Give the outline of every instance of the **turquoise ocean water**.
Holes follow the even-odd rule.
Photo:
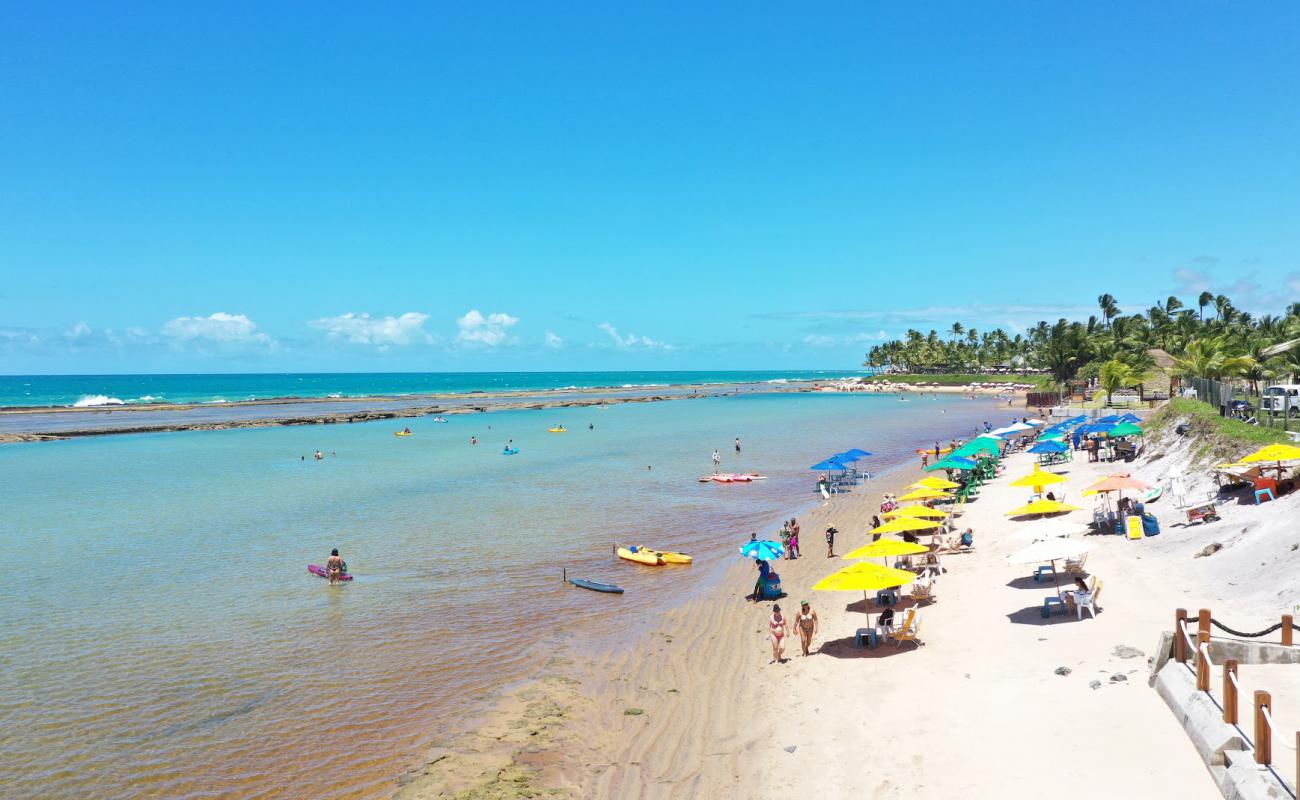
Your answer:
[[[625,626],[716,582],[747,536],[813,499],[809,465],[834,451],[860,446],[877,454],[865,464],[880,471],[915,460],[914,448],[1011,418],[985,401],[876,395],[760,394],[595,408],[512,411],[409,422],[415,436],[394,438],[395,423],[127,435],[0,446],[0,553],[10,577],[0,587],[0,709],[4,796],[19,798],[383,797],[433,734],[472,712],[485,694],[528,675],[540,652],[556,644],[602,646],[626,640]],[[693,567],[653,569],[621,563],[611,553],[613,540],[685,550],[698,556]],[[340,547],[357,580],[337,588],[305,572],[306,563],[322,563],[331,547]],[[761,471],[768,481],[728,486],[699,483],[715,447],[724,453],[724,470]],[[576,575],[623,584],[628,594],[610,597],[563,586],[561,567]],[[499,455],[507,439],[520,449],[518,456]],[[546,432],[557,421],[570,432]]]
[[[507,372],[423,373],[317,373],[4,376],[0,374],[0,406],[106,406],[151,403],[212,403],[288,397],[318,398],[513,391],[544,391],[571,388],[626,388],[685,384],[760,383],[771,381],[824,380],[870,373],[860,370],[788,370],[776,371]]]

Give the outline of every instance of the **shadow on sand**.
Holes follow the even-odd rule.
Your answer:
[[[1014,624],[1041,626],[1054,625],[1061,623],[1071,623],[1085,621],[1091,618],[1086,611],[1083,620],[1078,619],[1077,612],[1071,611],[1063,612],[1058,608],[1054,607],[1049,618],[1042,618],[1042,603],[1007,614],[1008,620]],[[1098,614],[1102,613],[1102,609],[1098,609]]]
[[[866,646],[860,647],[856,645],[854,635],[844,638],[826,641],[818,650],[818,654],[843,659],[875,659],[892,657],[919,649],[916,643],[907,642],[897,645],[891,640],[882,640],[879,646],[873,648]]]

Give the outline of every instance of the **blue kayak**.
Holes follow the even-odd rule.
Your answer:
[[[579,587],[599,592],[624,594],[624,588],[615,585],[597,582],[579,578],[575,578],[568,581],[572,584]]]

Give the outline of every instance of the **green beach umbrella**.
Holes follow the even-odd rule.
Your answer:
[[[1037,438],[1036,442],[1055,441],[1062,441],[1064,438],[1064,434],[1057,432],[1045,434]]]
[[[1143,435],[1143,431],[1139,426],[1126,422],[1117,425],[1107,432],[1107,435],[1112,438],[1127,436],[1139,436]]]
[[[963,445],[953,452],[951,455],[956,456],[969,456],[973,454],[1000,455],[1000,446],[999,441],[991,438],[981,437],[973,440]]]

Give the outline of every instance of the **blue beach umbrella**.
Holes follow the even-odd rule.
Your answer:
[[[858,448],[853,448],[845,451],[844,455],[851,455],[855,456],[859,459],[865,458],[873,455],[872,453]]]
[[[838,453],[832,456],[828,460],[841,462],[846,464],[855,462],[861,460],[861,458],[849,451]]]
[[[818,463],[809,467],[810,470],[819,471],[838,470],[847,468],[843,462],[831,458]]]
[[[784,548],[780,543],[768,540],[750,541],[739,548],[740,554],[745,557],[757,560],[772,561],[784,557]]]
[[[1058,441],[1051,440],[1037,443],[1027,451],[1034,454],[1055,453],[1062,453],[1067,452],[1070,448]]]

